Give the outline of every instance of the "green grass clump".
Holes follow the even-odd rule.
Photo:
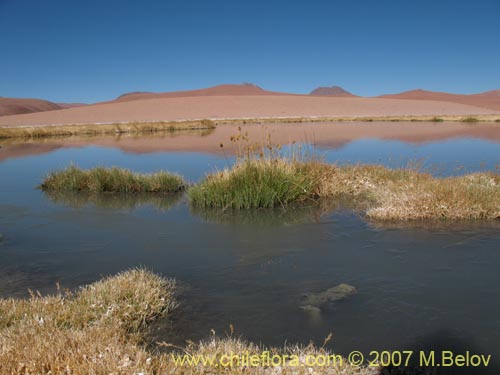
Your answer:
[[[479,122],[479,119],[475,117],[466,117],[462,119],[462,122],[471,123]]]
[[[430,121],[435,122],[444,122],[444,121],[443,119],[438,117],[435,117]]]
[[[290,162],[284,159],[252,159],[240,161],[232,168],[208,176],[205,180],[189,189],[188,195],[192,204],[197,207],[225,209],[230,208],[236,209],[269,208],[284,206],[293,202],[299,202],[315,198],[315,188],[316,182],[313,174],[309,173],[305,163],[295,162]]]
[[[88,170],[84,170],[74,166],[68,168],[50,173],[43,181],[39,187],[43,190],[48,191],[82,191],[96,193],[104,192],[125,193],[173,193],[185,190],[186,184],[182,177],[177,175],[162,171],[151,174],[140,174],[116,167],[108,168],[99,167]]]

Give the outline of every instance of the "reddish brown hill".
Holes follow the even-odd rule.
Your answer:
[[[71,108],[85,106],[89,105],[90,104],[82,103],[55,103],[58,105],[63,109],[67,108]]]
[[[145,92],[133,92],[124,94],[117,98],[114,102],[122,102],[136,100],[167,98],[207,96],[224,96],[265,95],[293,95],[291,94],[274,92],[265,90],[256,85],[248,83],[243,84],[224,84],[202,89],[159,93]]]
[[[0,116],[14,115],[55,110],[63,108],[61,106],[55,103],[43,100],[37,99],[28,99],[8,98],[4,98],[0,97]]]
[[[345,97],[352,97],[356,96],[339,86],[333,86],[331,87],[319,87],[311,91],[309,95],[316,96],[326,96]]]
[[[482,93],[466,95],[462,94],[453,94],[441,92],[435,92],[418,89],[404,92],[397,94],[390,94],[378,96],[381,98],[399,99],[420,100],[445,101],[475,106],[500,111],[500,90],[495,90]]]

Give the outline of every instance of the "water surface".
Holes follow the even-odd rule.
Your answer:
[[[340,352],[440,347],[468,350],[499,357],[500,353],[500,223],[457,223],[435,226],[380,226],[346,209],[325,213],[313,207],[232,213],[192,210],[183,196],[164,198],[145,196],[106,196],[78,194],[45,194],[35,188],[45,173],[72,163],[85,168],[98,165],[126,167],[138,171],[148,172],[164,169],[179,173],[196,182],[206,173],[232,164],[235,156],[228,145],[220,149],[217,130],[211,134],[56,139],[39,142],[3,142],[0,154],[0,290],[1,296],[26,296],[28,288],[49,292],[54,290],[56,282],[72,288],[131,267],[144,266],[179,280],[181,306],[170,321],[159,322],[154,334],[158,339],[179,342],[207,337],[212,329],[223,335],[232,323],[238,335],[269,345],[281,345],[285,342],[320,343],[333,331],[333,348]],[[494,170],[500,159],[500,137],[482,134],[469,134],[426,140],[361,137],[339,143],[310,136],[324,131],[309,124],[295,133],[304,132],[304,139],[292,139],[300,143],[308,140],[327,161],[342,163],[350,162],[381,163],[395,168],[418,161],[423,168],[438,175],[457,175],[465,171]],[[313,312],[300,309],[306,294],[325,290],[342,282],[357,287],[357,294]],[[178,149],[184,141],[186,151]],[[220,131],[225,140],[227,130]]]

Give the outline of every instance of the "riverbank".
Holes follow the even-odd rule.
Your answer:
[[[63,125],[59,124],[34,126],[30,125],[24,126],[0,126],[0,139],[21,138],[27,139],[32,138],[59,137],[81,135],[93,136],[110,134],[151,133],[199,130],[203,130],[214,129],[216,125],[213,121],[205,119],[200,120],[178,121],[142,122],[106,123],[84,124]]]
[[[339,123],[360,122],[369,123],[402,122],[440,123],[444,122],[455,123],[500,123],[500,115],[492,114],[482,114],[470,116],[449,115],[437,116],[348,116],[326,117],[319,116],[303,117],[227,118],[169,121],[147,122],[94,123],[87,123],[68,125],[61,124],[39,125],[0,126],[0,139],[21,139],[76,136],[74,135],[92,136],[112,134],[138,134],[167,132],[172,133],[178,131],[207,130],[214,129],[218,125],[267,124],[295,124],[318,123]]]
[[[238,374],[242,373],[251,374],[356,374],[365,375],[378,373],[378,369],[352,366],[339,356],[335,356],[337,363],[327,367],[301,366],[307,355],[327,357],[333,354],[322,348],[290,346],[281,350],[272,350],[231,337],[223,339],[215,338],[181,348],[164,343],[158,343],[163,350],[159,351],[157,345],[145,341],[148,324],[161,317],[166,317],[178,306],[175,297],[176,284],[174,280],[164,278],[143,269],[135,269],[107,278],[84,287],[75,293],[59,291],[56,295],[48,296],[33,293],[29,299],[0,299],[0,374],[7,374],[108,374],[203,374],[212,372],[225,363],[224,358],[233,355],[253,355],[260,358],[266,358],[266,352],[288,358],[286,365],[278,367],[261,362],[258,366],[245,367],[231,360],[234,367],[225,368],[224,373]],[[210,361],[203,363],[179,363],[186,354],[190,359],[203,358]],[[296,366],[291,362],[295,357],[298,362]]]

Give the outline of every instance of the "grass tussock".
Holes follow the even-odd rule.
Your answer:
[[[47,191],[78,191],[96,193],[108,192],[121,193],[174,193],[185,190],[186,183],[180,176],[162,171],[151,174],[138,174],[125,169],[117,168],[107,168],[99,167],[87,170],[84,170],[74,166],[68,168],[50,173],[43,181],[40,186],[41,189]]]
[[[275,367],[269,364],[258,367],[242,367],[236,363],[231,367],[221,369],[214,366],[225,356],[236,354],[262,355],[262,353],[295,355],[303,361],[306,355],[331,354],[323,348],[292,346],[281,349],[269,349],[231,337],[210,339],[196,344],[191,342],[184,349],[160,342],[164,350],[156,350],[153,344],[145,341],[147,325],[156,318],[166,315],[176,307],[174,295],[175,282],[141,269],[133,269],[82,288],[75,293],[67,292],[45,297],[33,292],[29,299],[0,299],[0,374],[39,375],[102,374],[128,375],[133,374],[203,374],[216,373],[257,375],[262,374],[353,374],[365,375],[378,373],[378,369],[350,366],[345,360],[329,367]],[[204,356],[212,361],[195,365],[175,363],[173,355],[189,354],[195,357]]]
[[[192,203],[197,207],[226,209],[231,208],[237,209],[270,208],[288,205],[293,202],[302,202],[308,199],[315,199],[314,182],[306,168],[300,163],[292,163],[282,159],[263,159],[259,160],[250,160],[238,163],[232,168],[208,176],[205,180],[189,189],[188,195]]]
[[[471,123],[475,123],[481,121],[476,117],[466,117],[462,119],[462,122]]]
[[[263,159],[241,160],[232,168],[210,175],[202,182],[189,190],[188,194],[192,204],[199,207],[225,209],[229,208],[241,209],[284,206],[288,204],[329,199],[350,199],[372,219],[405,221],[412,220],[467,220],[500,219],[500,175],[491,173],[479,173],[455,177],[437,178],[413,169],[389,169],[382,166],[370,165],[335,166],[316,161],[302,161],[286,159]]]
[[[151,373],[149,370],[158,365],[158,359],[152,358],[142,345],[141,334],[148,323],[157,317],[168,313],[176,306],[173,295],[175,284],[172,280],[167,280],[144,270],[131,270],[93,284],[83,288],[76,293],[67,292],[45,297],[33,293],[30,299],[0,299],[0,374],[124,374]]]

